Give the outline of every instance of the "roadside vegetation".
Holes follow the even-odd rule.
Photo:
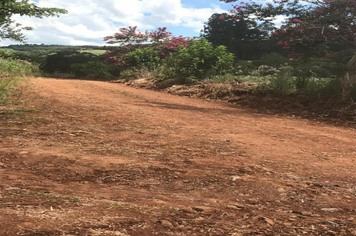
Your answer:
[[[6,59],[0,58],[0,104],[5,102],[6,98],[15,86],[19,84],[26,76],[34,76],[39,75],[40,72],[39,67],[29,62],[20,60],[12,59]]]
[[[214,14],[207,20],[199,38],[190,38],[173,35],[164,27],[148,32],[143,32],[133,26],[120,28],[118,32],[104,38],[108,46],[73,46],[47,45],[13,45],[1,48],[0,57],[9,64],[30,62],[40,69],[43,76],[77,78],[100,80],[134,79],[145,78],[154,81],[158,87],[200,83],[240,85],[245,89],[248,83],[248,93],[260,95],[267,94],[278,97],[287,95],[303,96],[313,100],[353,103],[356,98],[355,74],[356,68],[355,10],[356,6],[353,0],[333,1],[326,0],[316,5],[312,0],[308,5],[295,1],[286,0],[279,4],[239,3],[233,4],[230,13]],[[288,17],[282,24],[277,26],[272,22],[273,18],[281,15]],[[344,14],[333,14],[340,11]],[[228,4],[234,0],[226,0]],[[3,77],[7,72],[1,72]]]
[[[0,1],[0,39],[9,39],[20,42],[24,42],[26,39],[23,33],[26,30],[32,30],[32,27],[23,26],[13,20],[13,16],[25,16],[38,18],[47,17],[52,17],[67,13],[65,9],[56,8],[40,7],[34,3],[30,3],[25,0],[20,1],[14,0]],[[11,89],[18,83],[20,79],[26,76],[38,75],[39,71],[38,66],[25,58],[18,57],[24,55],[14,53],[13,50],[0,50],[0,103],[5,101],[5,99]]]

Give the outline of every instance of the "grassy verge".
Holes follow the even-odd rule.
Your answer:
[[[6,59],[0,58],[0,104],[4,103],[7,97],[13,89],[15,87],[19,85],[21,81],[23,81],[26,76],[34,76],[39,75],[40,72],[38,66],[32,64],[26,61],[17,60],[13,59]]]

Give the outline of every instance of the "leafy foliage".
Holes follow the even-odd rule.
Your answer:
[[[205,24],[203,32],[201,37],[204,37],[215,46],[223,45],[227,47],[230,52],[234,53],[237,58],[244,60],[250,60],[257,59],[264,53],[268,51],[270,42],[267,30],[258,27],[257,22],[249,20],[238,19],[232,15],[226,13],[222,14],[216,14],[213,14]]]
[[[186,46],[189,39],[181,36],[179,37],[172,37],[172,33],[168,32],[165,27],[156,30],[152,32],[147,32],[143,33],[137,30],[137,27],[130,27],[124,28],[120,28],[120,32],[116,33],[112,36],[107,36],[103,39],[109,44],[121,44],[116,49],[105,53],[106,63],[117,67],[121,70],[125,70],[131,67],[139,66],[145,60],[146,66],[148,57],[156,57],[156,53],[152,51],[153,50],[158,53],[159,57],[163,59],[168,57],[170,53],[174,52],[180,45]],[[158,58],[154,58],[153,64],[158,61]],[[156,66],[149,65],[151,69]],[[133,64],[135,61],[139,64],[135,65]],[[151,50],[145,50],[148,48],[153,49]]]
[[[27,0],[19,0],[21,1],[13,0],[0,0],[0,39],[11,39],[17,41],[24,42],[25,38],[21,30],[31,30],[31,27],[23,27],[19,24],[13,21],[11,17],[15,15],[35,17],[38,18],[46,17],[55,16],[66,13],[66,10],[57,8],[44,8],[38,7],[35,3],[31,3]]]
[[[162,59],[159,54],[159,52],[152,48],[139,48],[134,51],[127,54],[127,63],[129,67],[140,69],[143,68],[149,69],[147,70],[152,71],[157,68],[160,64],[162,60]]]
[[[10,59],[6,59],[0,58],[0,78],[12,77],[21,76],[19,77],[32,75],[39,74],[39,70],[38,66],[32,64],[26,61]]]
[[[10,88],[17,84],[19,78],[26,76],[32,76],[37,75],[39,74],[39,70],[38,66],[32,64],[26,61],[16,60],[8,58],[6,59],[0,57],[0,103],[8,93],[10,89]]]
[[[214,75],[227,73],[232,67],[234,60],[233,54],[227,52],[226,46],[221,46],[215,47],[204,38],[198,40],[190,40],[188,47],[182,47],[169,58],[166,64],[173,69],[176,77],[177,76],[184,79],[190,77],[200,80],[207,78]]]
[[[287,17],[281,27],[274,28],[273,37],[288,55],[290,58],[301,58],[311,61],[311,57],[323,57],[333,60],[337,59],[338,50],[350,50],[353,54],[344,65],[338,63],[338,71],[343,70],[345,76],[341,79],[343,90],[343,99],[349,97],[353,87],[356,83],[356,53],[356,2],[353,0],[309,0],[305,1],[297,0],[283,0],[272,3],[260,4],[260,2],[252,0],[248,3],[243,2],[233,5],[232,11],[236,18],[243,19],[252,19],[257,21],[261,21],[272,26],[272,21],[278,16],[283,16]],[[237,2],[234,0],[224,0],[224,2]],[[340,74],[334,73],[334,76],[340,76]]]

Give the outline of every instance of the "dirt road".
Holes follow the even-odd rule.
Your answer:
[[[335,235],[356,235],[356,133],[354,129],[338,127],[306,120],[255,113],[241,108],[229,107],[225,102],[209,101],[181,97],[104,82],[48,79],[31,79],[22,97],[27,109],[0,110],[0,235],[173,235]]]

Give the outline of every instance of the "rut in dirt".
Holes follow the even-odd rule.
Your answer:
[[[35,78],[31,80],[22,96],[28,112],[6,113],[0,121],[2,139],[0,143],[0,235],[154,235],[356,235],[356,163],[355,132],[352,128],[337,127],[308,120],[256,113],[242,108],[231,108],[224,102],[187,98],[105,82]]]

